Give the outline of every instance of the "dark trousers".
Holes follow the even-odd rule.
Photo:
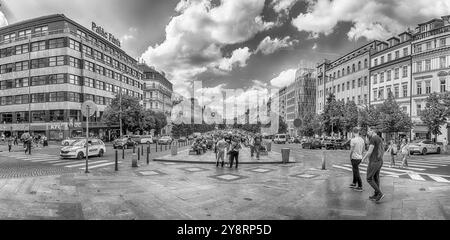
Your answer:
[[[12,145],[8,145],[8,151],[11,152]]]
[[[383,161],[371,162],[369,161],[368,167],[367,170],[367,181],[371,187],[375,190],[375,195],[381,194],[380,185],[380,180],[379,176],[383,163]]]
[[[234,152],[234,151],[230,153],[230,168],[232,168],[234,160],[235,160],[236,164],[236,168],[238,168],[238,162],[239,152]]]
[[[255,148],[254,146],[250,146],[251,153],[251,157],[253,157],[254,156]]]
[[[362,187],[362,181],[360,175],[359,166],[361,162],[361,159],[351,159],[352,168],[353,172],[353,184],[357,184],[359,186],[357,187]]]

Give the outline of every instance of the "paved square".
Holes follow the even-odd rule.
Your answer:
[[[248,170],[249,171],[259,173],[266,173],[274,171],[273,169],[261,168],[256,168]]]
[[[248,177],[245,177],[240,175],[232,174],[219,174],[221,175],[208,176],[211,178],[218,179],[216,180],[226,181],[228,182],[240,180]]]
[[[175,165],[178,163],[168,162],[160,162],[160,164],[167,165]]]
[[[187,167],[185,168],[179,168],[182,170],[189,172],[195,172],[208,171],[208,169],[201,168],[197,167]]]
[[[149,170],[147,171],[138,171],[137,173],[143,176],[153,176],[160,175],[164,175],[166,174],[157,170]]]
[[[309,179],[317,177],[318,175],[304,173],[300,174],[290,175],[293,177],[301,178],[305,178]]]

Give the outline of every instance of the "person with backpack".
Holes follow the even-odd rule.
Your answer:
[[[9,136],[11,137],[8,137],[7,144],[8,142],[8,151],[11,152],[12,144],[13,146],[13,140],[14,142],[13,136]]]
[[[391,140],[387,150],[386,149],[386,153],[389,153],[391,157],[390,168],[396,167],[395,166],[395,157],[397,154],[398,150],[397,145],[394,140]]]
[[[382,139],[376,134],[374,130],[369,128],[367,133],[369,140],[369,148],[367,152],[363,158],[361,162],[364,163],[367,158],[369,162],[368,164],[366,177],[369,184],[374,190],[374,194],[368,198],[372,201],[378,202],[382,200],[385,196],[381,191],[380,180],[380,172],[383,164],[383,160],[384,150]]]

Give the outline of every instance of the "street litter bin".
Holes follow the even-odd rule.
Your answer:
[[[133,168],[137,168],[138,166],[138,155],[135,153],[133,153],[132,156],[132,166]]]
[[[171,155],[173,156],[177,155],[178,147],[175,143],[173,146],[172,144],[171,151]]]
[[[284,164],[289,162],[290,149],[288,148],[283,148],[282,150],[281,148],[282,159],[282,163],[284,163]]]

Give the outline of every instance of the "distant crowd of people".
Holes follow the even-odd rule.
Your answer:
[[[8,146],[8,151],[11,152],[13,147],[14,146],[18,146],[19,142],[23,144],[23,148],[26,154],[28,152],[33,148],[36,148],[41,146],[44,147],[48,146],[48,138],[44,135],[37,134],[33,135],[32,135],[27,132],[18,137],[17,135],[12,135],[8,137],[6,137],[3,133],[2,137],[2,141],[6,141],[6,142]]]
[[[256,159],[260,161],[260,155],[261,151],[267,151],[266,147],[263,143],[263,137],[259,134],[247,134],[228,132],[222,132],[207,136],[203,136],[197,137],[191,145],[191,149],[197,153],[195,154],[200,154],[209,150],[213,150],[216,155],[216,166],[219,167],[219,166],[223,167],[227,163],[231,169],[233,166],[238,169],[239,159],[239,154],[242,147],[248,147],[250,150],[250,154],[252,159],[256,153]],[[225,160],[227,157],[227,162]]]

